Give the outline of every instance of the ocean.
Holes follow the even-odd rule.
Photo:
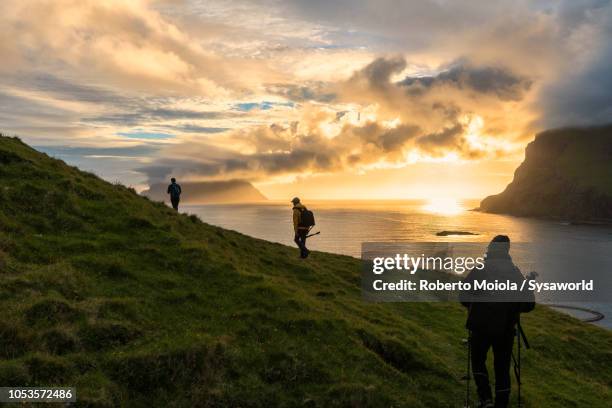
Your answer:
[[[360,257],[362,242],[489,242],[495,235],[502,234],[508,235],[514,243],[553,243],[562,248],[597,247],[601,253],[612,254],[612,227],[577,225],[554,221],[483,213],[469,210],[478,206],[478,200],[455,201],[451,200],[426,201],[422,200],[402,200],[398,201],[312,201],[303,203],[315,212],[316,226],[312,231],[321,231],[320,235],[310,238],[307,245],[310,249]],[[288,202],[267,202],[251,204],[182,205],[181,211],[197,215],[205,222],[258,238],[293,246],[292,205]],[[604,314],[606,318],[596,323],[612,329],[612,303],[582,301],[567,304],[595,310]],[[477,235],[439,236],[435,234],[442,231],[466,231]],[[610,281],[610,270],[602,270],[596,279],[605,280],[606,286]],[[583,312],[562,310],[580,317],[586,316]]]

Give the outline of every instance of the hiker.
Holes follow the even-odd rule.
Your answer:
[[[178,208],[180,199],[181,192],[182,194],[181,186],[177,183],[175,178],[171,178],[171,183],[168,187],[167,189],[167,193],[170,194],[171,203],[173,208],[178,212]]]
[[[293,223],[295,236],[294,237],[294,241],[300,249],[300,258],[307,258],[310,252],[306,247],[306,241],[310,226],[305,226],[302,219],[302,213],[307,210],[305,206],[301,203],[299,198],[295,197],[291,201],[293,205]]]
[[[473,290],[460,295],[461,302],[468,310],[466,327],[470,332],[469,344],[471,355],[472,371],[480,402],[479,407],[488,408],[503,408],[508,406],[511,388],[510,369],[514,339],[521,313],[529,312],[535,308],[535,298],[532,291],[492,292]],[[509,253],[511,239],[504,235],[497,235],[488,246],[484,268],[472,270],[464,280],[473,286],[475,281],[494,282],[496,278],[501,282],[508,280],[519,285],[525,279],[518,267],[514,265]],[[494,405],[486,364],[487,353],[491,347],[493,351],[495,380],[495,403]]]

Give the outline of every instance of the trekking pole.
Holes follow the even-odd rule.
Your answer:
[[[521,347],[521,334],[520,317],[520,313],[517,324],[517,343],[518,350],[517,354],[518,362],[518,371],[517,382],[518,387],[517,402],[518,408],[522,407],[521,406],[521,353],[520,355]]]
[[[521,338],[526,349],[530,349],[530,345],[525,334],[525,333],[520,324],[520,319],[519,317],[518,328],[519,332],[521,336]]]
[[[471,356],[471,330],[468,330],[468,334],[467,345],[468,349],[467,358],[466,387],[465,408],[470,408],[470,378]]]
[[[524,344],[526,349],[530,349],[530,345],[520,323],[520,313],[519,315],[519,319],[517,323],[517,327],[518,347],[518,365],[519,375],[518,386],[519,384],[518,393],[518,404],[519,408],[521,407],[520,391],[521,389],[520,375],[521,365],[520,359],[521,339]]]

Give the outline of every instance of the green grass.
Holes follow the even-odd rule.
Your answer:
[[[612,197],[612,166],[610,162],[610,152],[612,141],[612,125],[584,128],[569,128],[557,129],[543,132],[538,138],[542,148],[550,149],[549,156],[545,160],[549,162],[556,162],[557,171],[563,171],[566,178],[577,186],[584,188],[592,188],[607,195]]]
[[[179,215],[162,204],[153,202],[120,185],[114,185],[37,152],[14,138],[0,137],[0,386],[75,386],[80,406],[335,407],[462,407],[466,351],[463,345],[465,312],[458,304],[374,304],[362,302],[358,259],[316,252],[306,261],[298,259],[297,249],[256,239],[202,223],[194,216]],[[612,333],[540,306],[523,320],[533,348],[523,355],[525,407],[609,407],[612,378]]]

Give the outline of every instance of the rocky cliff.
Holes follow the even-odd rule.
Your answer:
[[[527,146],[523,163],[516,169],[513,180],[502,193],[485,198],[480,205],[481,211],[526,216],[548,217],[578,222],[612,222],[612,125],[598,127],[584,128],[568,128],[545,131],[537,135],[534,141]]]

